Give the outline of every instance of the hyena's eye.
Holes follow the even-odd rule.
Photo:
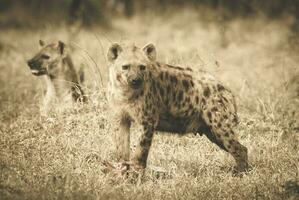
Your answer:
[[[42,53],[41,58],[45,59],[49,59],[51,57],[49,55],[43,54]]]
[[[144,70],[146,69],[146,66],[144,65],[139,65],[139,69],[143,71]]]
[[[130,67],[130,65],[123,65],[122,68],[122,70],[128,70]]]

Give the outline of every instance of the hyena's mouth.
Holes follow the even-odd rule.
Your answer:
[[[137,84],[139,85],[134,84],[130,84],[130,88],[136,90],[142,89],[142,84]]]
[[[136,90],[142,88],[143,84],[143,83],[142,79],[134,79],[129,81],[129,85],[131,88]]]
[[[45,69],[41,69],[37,70],[35,69],[31,69],[31,73],[36,76],[39,76],[47,74],[47,70]]]

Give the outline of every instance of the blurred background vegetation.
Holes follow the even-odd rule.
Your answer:
[[[215,23],[219,28],[220,33],[226,38],[229,23],[237,19],[258,19],[263,18],[270,21],[280,21],[289,29],[290,33],[287,39],[290,46],[293,52],[299,52],[299,0],[203,0],[21,0],[0,0],[0,29],[38,29],[48,27],[46,26],[74,25],[79,28],[94,28],[98,27],[111,29],[112,20],[116,18],[126,18],[139,17],[143,15],[148,16],[165,16],[171,18],[178,13],[189,9],[198,13],[198,22],[209,24]],[[227,41],[223,39],[223,47],[227,47]]]
[[[294,32],[298,32],[299,28],[299,0],[293,0],[211,0],[141,0],[50,0],[0,0],[0,27],[3,28],[11,27],[15,28],[32,27],[37,27],[45,22],[66,23],[73,23],[79,21],[85,26],[109,24],[109,18],[117,16],[122,16],[131,17],[137,13],[150,11],[155,12],[163,12],[177,8],[188,7],[198,8],[199,12],[205,9],[213,10],[217,12],[216,20],[225,21],[237,17],[251,17],[261,15],[271,19],[280,19],[286,17],[290,17],[293,19],[290,27]]]

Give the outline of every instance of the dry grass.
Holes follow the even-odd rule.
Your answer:
[[[188,10],[176,16],[157,17],[150,14],[126,20],[113,20],[113,30],[104,30],[97,28],[91,31],[83,30],[75,34],[70,34],[70,28],[60,28],[56,30],[50,25],[39,31],[23,31],[9,30],[0,33],[0,73],[0,120],[0,199],[293,199],[298,198],[299,165],[298,130],[298,98],[293,98],[288,82],[294,73],[298,73],[298,58],[289,49],[287,44],[288,30],[282,23],[263,20],[236,20],[226,25],[226,37],[221,37],[223,30],[221,25],[200,23],[198,15]],[[232,176],[231,169],[234,164],[232,158],[212,144],[205,137],[195,136],[180,137],[160,134],[155,136],[149,159],[149,165],[163,167],[167,172],[161,176],[148,169],[142,180],[136,183],[126,180],[114,178],[102,172],[101,160],[114,160],[113,145],[107,117],[107,102],[105,96],[105,87],[101,86],[100,71],[103,78],[104,86],[107,80],[105,55],[110,41],[130,40],[141,46],[148,42],[153,42],[157,45],[159,61],[204,69],[212,73],[232,89],[238,100],[241,123],[238,129],[241,141],[249,150],[249,157],[252,170],[241,178]],[[78,67],[85,66],[86,80],[85,88],[91,100],[87,106],[78,105],[75,109],[53,115],[46,119],[40,117],[38,109],[41,94],[42,82],[39,78],[32,76],[25,62],[37,49],[37,42],[39,38],[47,40],[60,39],[72,44],[73,57]],[[223,40],[226,44],[223,49]]]

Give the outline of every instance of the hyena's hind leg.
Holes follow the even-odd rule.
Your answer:
[[[226,151],[231,154],[234,158],[236,162],[236,166],[235,171],[238,172],[245,172],[248,168],[248,161],[247,148],[241,144],[239,142],[234,131],[234,127],[236,123],[235,120],[235,112],[228,107],[225,102],[221,102],[221,104],[215,105],[215,102],[222,99],[216,98],[211,105],[206,105],[202,115],[203,119],[207,125],[208,129],[205,133],[209,140],[218,145],[222,149]]]
[[[248,170],[248,151],[246,147],[241,144],[236,139],[233,139],[226,141],[224,144],[229,153],[233,156],[236,161],[237,165],[235,169],[236,172],[244,172]]]
[[[248,163],[247,148],[238,142],[239,141],[235,138],[235,134],[234,131],[230,128],[225,127],[221,128],[219,128],[216,124],[216,128],[212,123],[211,125],[211,129],[206,131],[204,133],[210,141],[214,143],[222,149],[226,151],[231,154],[234,158],[236,162],[236,166],[235,170],[238,172],[243,172],[244,170],[245,172],[248,167]]]
[[[227,150],[224,145],[222,141],[218,139],[215,135],[211,130],[209,127],[204,127],[206,128],[201,128],[196,131],[202,135],[203,133],[210,141],[218,146],[218,147],[227,152]]]

